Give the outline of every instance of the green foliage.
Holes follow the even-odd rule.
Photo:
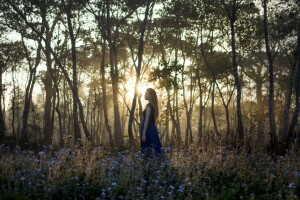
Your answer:
[[[159,67],[153,70],[153,72],[151,72],[149,76],[148,81],[153,82],[151,81],[159,80],[159,84],[160,88],[164,88],[169,89],[172,87],[174,88],[178,88],[179,86],[179,84],[177,78],[178,74],[181,70],[182,69],[182,65],[175,62],[171,62],[170,64],[164,61],[162,61]]]

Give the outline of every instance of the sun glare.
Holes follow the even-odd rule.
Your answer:
[[[134,79],[130,79],[126,82],[125,87],[126,94],[128,97],[132,97],[134,96],[135,86],[135,81]],[[144,96],[145,92],[147,88],[154,88],[154,85],[153,84],[148,82],[146,83],[143,82],[138,85],[138,92],[140,96]]]

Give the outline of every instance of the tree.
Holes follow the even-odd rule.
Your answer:
[[[128,129],[129,141],[131,145],[135,142],[134,141],[132,130],[132,127],[133,121],[137,98],[139,97],[139,90],[141,71],[142,64],[143,60],[144,44],[144,40],[147,22],[149,17],[152,17],[148,15],[152,14],[151,9],[154,5],[155,4],[150,1],[152,0],[148,0],[146,4],[145,15],[144,13],[144,18],[140,26],[140,36],[139,40],[138,45],[137,65],[135,65],[136,73],[136,79],[134,93],[132,104],[129,117],[128,125]]]
[[[276,131],[275,119],[274,106],[274,73],[273,60],[269,44],[268,22],[267,9],[267,0],[264,0],[263,4],[264,14],[264,32],[265,40],[266,52],[268,61],[269,77],[269,98],[268,102],[269,108],[269,122],[270,148],[271,150],[275,150],[277,146]]]
[[[237,117],[238,125],[239,145],[239,146],[243,146],[244,140],[244,131],[242,119],[241,106],[241,92],[242,94],[241,88],[240,77],[239,79],[237,60],[236,52],[235,23],[238,17],[239,10],[243,0],[231,0],[229,5],[225,3],[225,0],[221,0],[222,3],[226,11],[229,20],[231,33],[231,39],[232,59],[232,68],[235,81],[235,86],[237,91],[236,106]]]

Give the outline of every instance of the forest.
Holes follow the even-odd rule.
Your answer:
[[[0,199],[56,199],[60,197],[67,199],[270,199],[300,199],[300,130],[299,126],[300,94],[300,0],[76,0],[0,0],[0,174]],[[159,114],[156,123],[159,138],[168,158],[161,164],[154,161],[145,165],[139,157],[142,116],[146,106],[145,93],[147,88],[152,88],[157,92]]]

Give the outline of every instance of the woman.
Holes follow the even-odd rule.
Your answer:
[[[162,147],[157,130],[156,126],[155,125],[155,120],[157,119],[158,115],[158,105],[157,96],[155,90],[151,88],[148,88],[145,93],[145,100],[148,100],[149,102],[146,107],[147,108],[143,111],[143,115],[144,119],[142,123],[141,132],[141,149],[143,154],[147,157],[154,154],[156,156],[160,157],[162,153]]]

